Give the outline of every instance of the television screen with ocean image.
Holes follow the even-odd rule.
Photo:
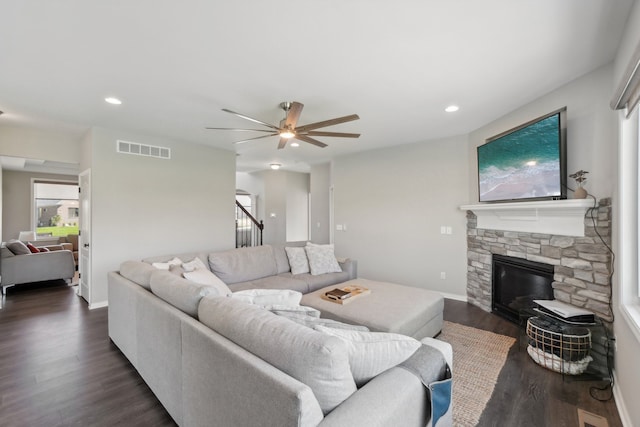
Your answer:
[[[504,201],[526,199],[543,199],[566,198],[566,191],[562,188],[565,181],[564,136],[564,119],[563,115],[566,110],[562,109],[495,137],[488,139],[487,143],[477,147],[480,201]]]

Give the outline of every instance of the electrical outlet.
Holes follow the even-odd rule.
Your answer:
[[[451,226],[447,226],[446,229],[446,234],[451,235],[452,233],[452,228]]]

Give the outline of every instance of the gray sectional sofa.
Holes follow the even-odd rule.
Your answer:
[[[49,252],[15,254],[4,245],[0,249],[0,269],[2,294],[6,294],[7,287],[28,283],[52,280],[62,279],[70,284],[75,272],[75,262],[71,251],[64,245],[54,245],[46,246]]]
[[[291,275],[283,248],[264,246],[222,252],[181,254],[123,263],[119,272],[109,272],[109,336],[134,366],[176,422],[182,426],[424,426],[431,416],[428,395],[421,379],[402,367],[389,368],[358,388],[349,368],[348,347],[343,341],[292,321],[259,307],[228,297],[222,288],[196,284],[168,271],[160,271],[150,265],[155,262],[165,262],[176,256],[186,262],[197,256],[234,291],[246,289],[293,289],[305,293],[354,278],[357,274],[355,261],[341,261],[343,272],[317,276],[307,274]],[[447,362],[451,365],[451,348],[447,344],[424,338],[444,353]]]

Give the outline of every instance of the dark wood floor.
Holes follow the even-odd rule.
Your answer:
[[[67,286],[62,281],[49,284],[10,289],[0,312],[0,426],[109,426],[114,425],[137,426],[170,426],[175,424],[134,369],[107,336],[107,308],[88,310],[86,303],[75,295],[75,288]],[[563,381],[562,376],[535,365],[524,350],[514,345],[479,425],[508,427],[513,426],[578,426],[577,407],[608,418],[610,427],[622,426],[613,401],[603,403],[589,397],[589,387],[597,383]],[[462,302],[446,300],[444,319],[511,336],[518,337],[518,329],[514,324]]]
[[[590,381],[576,381],[536,365],[526,352],[526,347],[518,342],[511,349],[506,362],[500,374],[492,396],[480,419],[479,426],[522,427],[578,427],[578,408],[606,418],[610,427],[618,427],[622,426],[613,398],[605,403],[592,398],[588,390],[593,386],[602,387],[607,383]],[[444,316],[446,320],[513,337],[519,340],[522,336],[518,326],[498,316],[466,303],[446,299]],[[595,395],[600,398],[610,397],[610,389]],[[455,361],[453,371],[455,376]]]

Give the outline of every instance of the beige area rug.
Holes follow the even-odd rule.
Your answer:
[[[453,416],[454,426],[476,426],[485,407],[491,396],[501,370],[506,360],[509,350],[516,340],[514,338],[450,322],[445,321],[442,332],[437,338],[450,344],[453,349]]]

